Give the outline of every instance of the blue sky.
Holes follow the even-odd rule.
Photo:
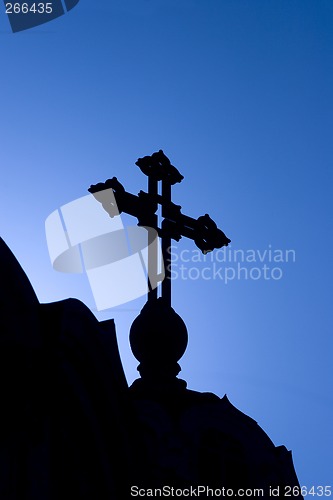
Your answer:
[[[173,198],[192,218],[208,213],[232,240],[231,250],[294,250],[295,261],[281,262],[263,261],[271,269],[278,266],[282,273],[281,279],[245,279],[245,274],[226,283],[219,274],[203,280],[202,268],[238,267],[236,262],[195,262],[194,242],[177,242],[174,255],[185,265],[187,275],[173,280],[173,306],[188,324],[189,346],[181,362],[183,376],[191,389],[226,394],[234,405],[257,420],[276,445],[284,444],[291,450],[301,486],[332,485],[333,444],[331,427],[333,415],[332,376],[332,239],[331,226],[332,172],[333,5],[330,0],[246,0],[82,0],[70,13],[36,28],[13,34],[4,10],[0,11],[1,111],[1,234],[24,267],[42,303],[74,296],[84,301],[93,311],[95,306],[86,276],[57,273],[50,266],[43,224],[50,213],[66,203],[87,194],[87,187],[115,175],[131,193],[146,188],[146,179],[135,165],[136,159],[162,148],[186,179],[173,188]],[[144,297],[113,310],[95,314],[100,319],[115,317],[123,364],[130,384],[137,376],[136,364],[128,345],[128,329],[144,303]],[[241,264],[249,270],[264,266],[257,255],[257,262]]]

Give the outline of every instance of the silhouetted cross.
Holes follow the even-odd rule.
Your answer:
[[[171,200],[171,186],[182,181],[184,177],[180,173],[170,162],[161,149],[150,156],[146,156],[137,160],[136,164],[148,178],[148,193],[141,191],[137,196],[127,192],[116,177],[95,185],[91,185],[88,191],[94,195],[96,199],[102,203],[103,207],[112,218],[123,212],[137,217],[139,226],[155,229],[162,241],[162,252],[165,269],[165,277],[162,283],[162,297],[171,306],[171,239],[179,241],[182,236],[192,239],[201,251],[205,254],[215,249],[228,245],[230,240],[216,225],[207,213],[196,220],[181,213],[181,206],[174,204]],[[148,300],[157,298],[157,285],[160,280],[158,273],[158,255],[157,240],[148,232],[149,237],[148,258],[148,283],[149,289]],[[105,203],[97,193],[112,188],[117,207],[110,203]],[[158,227],[158,217],[156,213],[159,204],[162,208],[162,221],[161,228]],[[158,191],[158,184],[161,180],[162,184],[162,195]]]

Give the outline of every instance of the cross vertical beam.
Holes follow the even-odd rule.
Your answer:
[[[171,237],[168,233],[167,228],[167,210],[166,206],[171,205],[171,184],[166,180],[162,180],[162,197],[164,202],[162,206],[162,215],[163,219],[162,226],[162,234],[164,234],[162,241],[162,252],[165,269],[165,277],[162,283],[162,296],[168,306],[171,306],[171,267],[172,263],[171,258]]]
[[[156,233],[148,228],[148,278],[147,276],[148,284],[148,291],[147,300],[153,300],[157,299],[158,295],[158,240],[156,237]],[[157,199],[158,191],[158,180],[149,175],[148,180],[148,193],[150,197]],[[158,217],[156,213],[158,206],[157,201],[152,207],[153,212],[152,218],[153,228],[157,228],[158,224]]]

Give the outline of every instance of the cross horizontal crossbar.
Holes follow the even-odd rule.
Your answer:
[[[196,219],[181,213],[181,206],[164,199],[162,195],[154,195],[140,191],[138,195],[127,192],[117,178],[113,177],[104,183],[99,183],[90,187],[88,191],[94,195],[96,199],[102,203],[103,207],[108,214],[113,217],[123,212],[136,217],[138,221],[139,226],[151,227],[156,230],[161,238],[166,237],[179,241],[182,236],[192,239],[201,251],[205,253],[221,247],[226,246],[230,243],[230,239],[219,229],[214,221],[206,214]],[[98,197],[98,193],[111,188],[113,190],[116,206],[110,202]],[[164,208],[163,228],[158,228],[154,216],[157,210],[159,204]]]

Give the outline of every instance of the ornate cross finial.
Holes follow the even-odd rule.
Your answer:
[[[94,195],[97,200],[103,203],[103,207],[108,213],[112,217],[123,212],[137,217],[139,226],[149,227],[155,229],[162,241],[162,252],[165,269],[165,277],[162,283],[162,297],[166,305],[171,306],[171,259],[170,248],[172,239],[179,241],[183,236],[192,239],[200,250],[205,254],[215,249],[228,245],[230,240],[217,226],[207,213],[196,220],[181,213],[181,206],[174,204],[171,199],[171,189],[174,184],[181,182],[184,178],[163,152],[159,150],[150,156],[146,156],[137,160],[136,164],[148,178],[148,194],[142,191],[136,196],[127,192],[115,176],[105,182],[90,186],[88,191]],[[148,261],[149,277],[150,281],[149,286],[148,300],[156,299],[158,294],[157,283],[159,283],[157,242],[155,238],[155,242],[149,245]],[[117,205],[106,203],[99,198],[98,193],[111,188]],[[156,214],[159,204],[162,208],[162,220],[161,227],[158,226],[158,218]],[[162,191],[159,195],[159,182],[162,182]]]

